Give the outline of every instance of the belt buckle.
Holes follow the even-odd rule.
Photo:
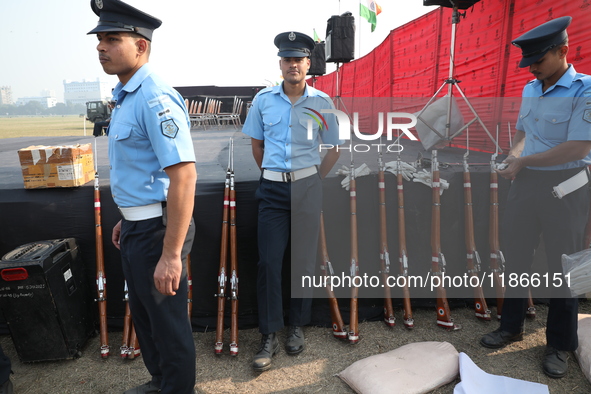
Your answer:
[[[291,173],[287,172],[288,173],[282,173],[282,177],[284,182],[290,182],[292,181],[291,177]]]

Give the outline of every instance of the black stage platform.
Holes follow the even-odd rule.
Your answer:
[[[96,143],[95,153],[98,157],[101,186],[103,236],[108,294],[108,314],[110,327],[120,327],[124,311],[123,284],[119,252],[110,242],[111,229],[121,217],[110,195],[107,150],[107,137],[90,137],[54,137],[1,139],[0,145],[0,256],[26,243],[43,240],[70,237],[76,238],[88,273],[88,279],[94,286],[95,242],[92,181],[79,188],[24,190],[17,150],[32,145],[67,145],[81,143]],[[194,215],[197,233],[191,255],[193,279],[193,325],[196,330],[214,327],[217,308],[216,297],[224,181],[227,164],[229,138],[234,137],[240,291],[240,328],[256,326],[256,278],[257,250],[256,246],[257,204],[254,197],[260,173],[251,155],[250,139],[238,129],[192,130],[197,159],[198,178]],[[379,264],[379,230],[377,172],[377,155],[374,150],[370,153],[354,153],[355,168],[365,162],[373,172],[357,180],[359,242],[361,272],[378,276]],[[340,160],[324,182],[324,208],[329,252],[336,274],[349,273],[349,194],[340,185],[342,177],[333,173],[343,165],[350,166],[349,151],[342,151]],[[463,275],[465,267],[463,181],[461,164],[441,169],[441,176],[451,184],[441,197],[441,240],[450,275]],[[422,183],[405,182],[406,234],[410,274],[425,276],[431,265],[430,234],[431,212],[431,189]],[[488,270],[489,168],[490,153],[471,152],[469,162],[482,164],[471,166],[476,240],[477,247],[483,260],[483,268]],[[397,273],[398,247],[396,177],[386,172],[388,234],[393,273]],[[378,297],[360,301],[360,320],[380,318],[383,303]],[[428,157],[419,142],[405,141],[401,160],[408,162],[416,161],[419,152]],[[314,303],[314,324],[330,324],[326,300],[316,299]],[[452,147],[439,150],[439,160],[443,163],[461,162],[464,151]],[[509,181],[499,179],[500,214],[502,215]],[[348,299],[340,299],[343,318],[348,321]],[[396,153],[385,153],[384,162],[396,160]],[[434,300],[415,298],[413,302],[428,304]],[[359,297],[369,296],[362,288]],[[324,291],[317,288],[317,294],[323,297]]]

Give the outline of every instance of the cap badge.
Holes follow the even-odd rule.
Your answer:
[[[288,38],[290,41],[294,41],[296,38],[296,34],[294,32],[290,32],[288,36]]]
[[[98,9],[103,9],[103,0],[95,0],[95,4]]]

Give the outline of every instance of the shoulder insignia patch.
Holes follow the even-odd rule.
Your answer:
[[[588,122],[591,123],[591,109],[586,109],[588,110],[585,110],[583,115],[583,119]]]
[[[173,119],[169,119],[164,121],[161,123],[161,128],[163,135],[164,135],[170,138],[175,138],[179,130],[179,128],[176,124]]]

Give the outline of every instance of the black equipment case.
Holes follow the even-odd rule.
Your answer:
[[[92,312],[92,300],[84,273],[84,269],[75,240],[71,238],[35,242],[23,245],[4,255],[0,261],[0,308],[8,325],[18,356],[22,362],[57,360],[79,357],[81,349],[88,339],[96,333]]]
[[[348,62],[354,59],[355,41],[355,19],[349,11],[339,16],[334,14],[327,22],[326,41],[326,61],[335,63]]]

